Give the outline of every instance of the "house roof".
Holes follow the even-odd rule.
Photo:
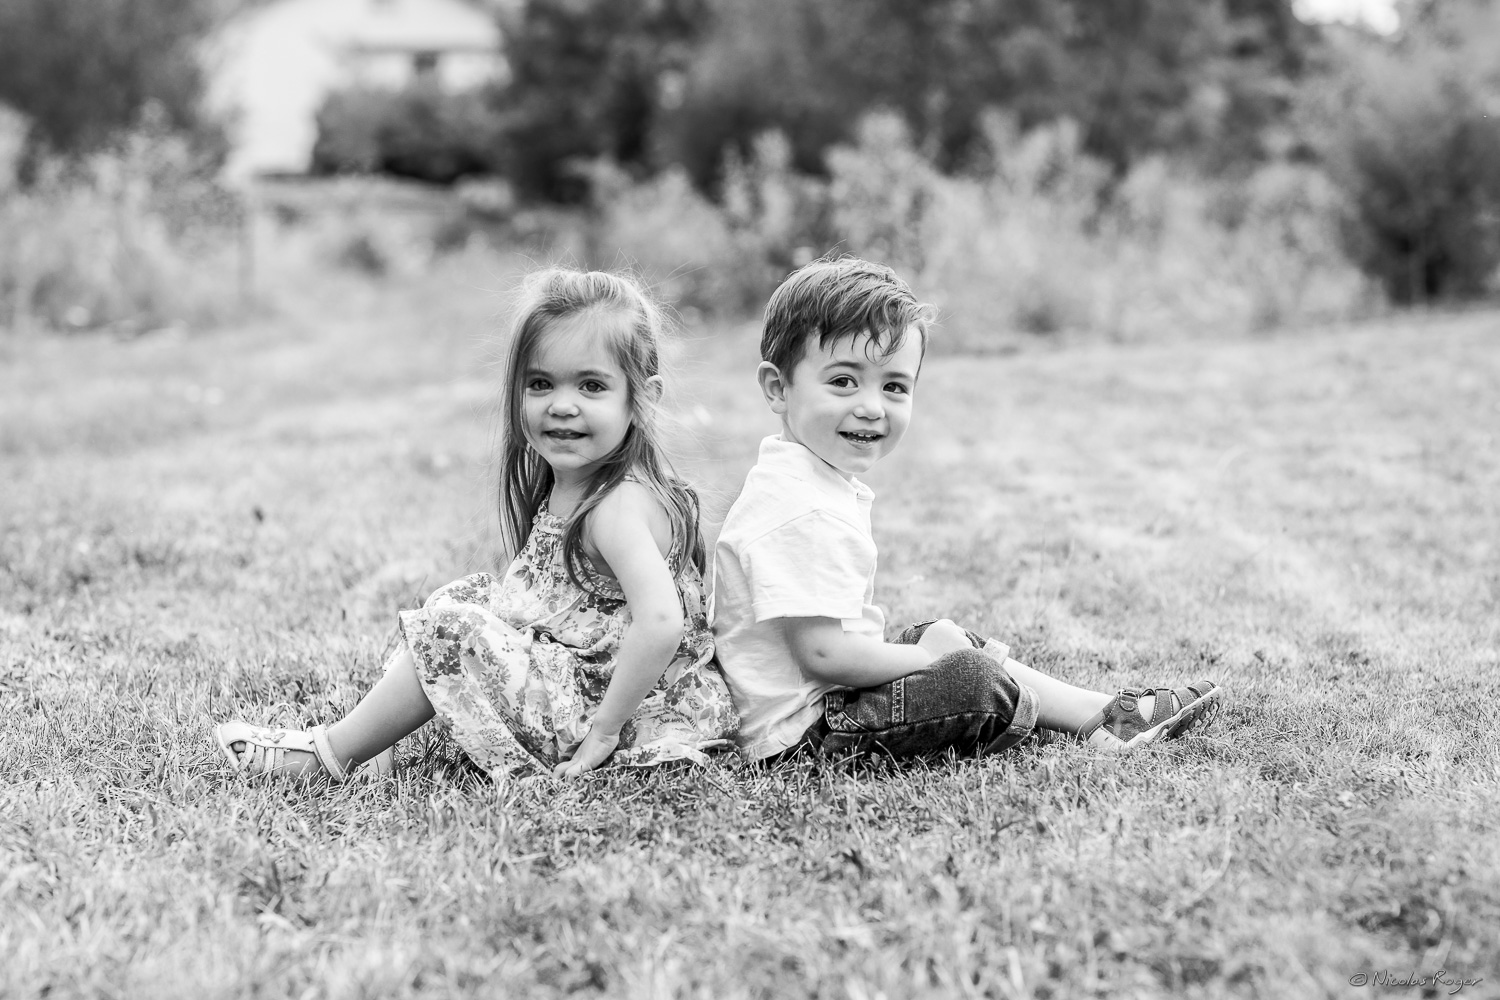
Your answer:
[[[351,47],[365,50],[412,51],[495,50],[500,44],[500,33],[493,18],[478,8],[460,0],[341,0],[358,3],[366,9],[365,15],[350,25],[348,40]]]
[[[464,0],[277,0],[237,17],[225,27],[223,41],[232,47],[247,37],[297,37],[336,49],[399,51],[497,51],[500,45],[500,32],[492,14]]]

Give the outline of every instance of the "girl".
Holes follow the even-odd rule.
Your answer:
[[[517,317],[506,372],[499,506],[506,542],[517,554],[501,582],[482,572],[445,586],[420,609],[399,614],[403,643],[382,677],[345,719],[303,732],[224,723],[215,732],[230,765],[249,773],[325,774],[340,782],[366,760],[377,774],[390,770],[392,745],[439,713],[470,758],[503,781],[511,739],[560,776],[576,776],[607,761],[638,766],[680,757],[702,761],[706,749],[731,746],[739,722],[714,655],[703,591],[704,552],[693,491],[674,478],[657,439],[655,415],[664,384],[659,371],[660,312],[633,281],[607,273],[549,269],[531,277]]]

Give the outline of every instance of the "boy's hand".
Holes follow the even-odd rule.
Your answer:
[[[592,727],[571,758],[556,765],[553,772],[555,777],[566,778],[578,777],[602,764],[615,750],[620,738],[618,731],[612,734],[602,732],[598,727]]]
[[[964,629],[949,619],[940,619],[927,627],[917,645],[928,652],[936,658],[952,652],[974,648]]]

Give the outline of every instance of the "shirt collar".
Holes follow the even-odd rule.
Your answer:
[[[759,451],[758,465],[819,486],[845,496],[851,495],[860,500],[873,500],[875,494],[868,486],[857,479],[846,479],[830,465],[800,443],[787,441],[780,435],[771,435],[762,440]]]

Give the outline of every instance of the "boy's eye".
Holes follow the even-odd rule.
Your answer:
[[[838,375],[829,380],[829,384],[834,387],[841,388],[853,388],[856,384],[853,378],[847,375]]]
[[[885,391],[893,394],[904,395],[909,393],[910,389],[906,384],[897,382],[886,384]]]

